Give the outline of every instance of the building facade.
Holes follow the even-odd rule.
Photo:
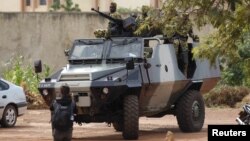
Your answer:
[[[72,0],[74,4],[78,4],[82,12],[90,12],[92,7],[100,10],[101,11],[107,11],[109,10],[109,6],[112,1],[116,2],[118,6],[118,8],[123,7],[121,8],[135,9],[140,7],[143,5],[148,5],[152,7],[159,8],[161,4],[161,0]],[[65,0],[0,0],[0,12],[47,12],[51,10],[51,6],[54,2],[58,2],[61,4],[65,3]]]

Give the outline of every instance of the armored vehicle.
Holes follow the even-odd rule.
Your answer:
[[[145,116],[148,117],[161,117],[168,114],[176,116],[180,129],[185,132],[193,132],[200,131],[203,126],[205,115],[205,111],[204,102],[201,94],[213,88],[220,76],[220,72],[218,62],[211,66],[207,60],[194,60],[190,51],[188,73],[186,77],[181,71],[181,65],[177,63],[177,59],[175,50],[172,44],[164,44],[160,38],[154,37],[150,38],[130,37],[124,38],[118,37],[109,39],[83,39],[75,40],[68,54],[68,64],[50,77],[41,81],[39,85],[39,90],[48,105],[56,98],[60,98],[59,87],[65,83],[70,86],[73,99],[75,100],[77,106],[78,112],[75,118],[75,122],[79,123],[106,122],[113,125],[116,131],[121,131],[124,139],[138,139],[139,117]],[[36,72],[41,72],[41,61],[35,61],[35,68]],[[189,44],[190,49],[196,46],[196,43]]]

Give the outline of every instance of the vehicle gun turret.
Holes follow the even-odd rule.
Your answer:
[[[110,36],[113,37],[132,37],[133,35],[133,33],[135,29],[136,23],[135,18],[131,16],[123,20],[121,19],[116,19],[108,15],[93,8],[91,8],[91,10],[96,12],[101,16],[107,19],[114,25],[110,30]]]

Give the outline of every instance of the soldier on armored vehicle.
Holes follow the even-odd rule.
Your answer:
[[[167,36],[171,38],[169,39],[172,40],[173,44],[174,45],[178,63],[182,65],[179,65],[181,70],[187,78],[188,67],[189,61],[189,52],[191,52],[191,50],[189,50],[188,43],[188,37],[192,38],[196,43],[195,35],[194,37],[192,26],[193,26],[189,18],[189,15],[185,13],[180,15],[181,14],[176,13],[176,14],[170,21],[167,26],[169,26],[167,30],[169,30]]]
[[[39,91],[48,104],[57,97],[59,89],[61,85],[67,83],[70,88],[76,103],[78,113],[75,118],[75,122],[80,123],[101,122],[112,123],[115,130],[121,131],[124,139],[138,139],[139,135],[139,117],[143,116],[150,117],[161,117],[168,114],[176,116],[180,129],[184,132],[196,132],[201,130],[203,126],[205,117],[205,105],[201,94],[213,88],[217,81],[220,75],[218,60],[215,64],[216,67],[211,67],[209,61],[196,59],[194,62],[196,66],[188,79],[179,68],[177,62],[177,58],[173,44],[165,44],[161,38],[155,37],[126,37],[131,34],[131,28],[136,20],[128,18],[124,20],[112,18],[108,15],[92,9],[104,17],[115,23],[121,32],[117,35],[111,32],[110,38],[92,39],[79,39],[74,41],[73,46],[68,55],[68,64],[49,78],[45,79],[39,83]],[[41,62],[36,64],[35,68],[36,72],[41,72]],[[191,49],[195,45],[196,44],[190,44]],[[149,45],[145,48],[145,42]]]
[[[110,13],[111,14],[107,15],[99,11],[92,8],[91,10],[96,12],[103,17],[108,19],[109,21],[107,30],[105,33],[105,38],[116,37],[132,37],[135,29],[136,23],[135,18],[132,16],[129,17],[123,20],[122,19],[120,14],[116,12],[117,3],[112,2],[110,6]],[[102,30],[98,30],[94,32],[95,36],[99,38],[102,37],[104,31]]]
[[[174,47],[170,44],[164,44],[157,38],[148,38],[132,37],[128,38],[120,37],[121,38],[103,39],[80,39],[75,41],[68,57],[69,64],[64,67],[49,78],[47,78],[39,84],[39,91],[48,104],[58,96],[60,85],[67,83],[71,90],[78,112],[75,118],[75,122],[79,123],[102,122],[112,123],[115,129],[122,132],[124,139],[137,139],[139,135],[139,116],[156,117],[160,117],[169,114],[176,115],[180,129],[185,132],[195,132],[201,130],[204,122],[205,111],[204,104],[200,91],[203,92],[219,77],[219,68],[217,63],[217,68],[211,68],[209,63],[197,60],[197,67],[191,79],[187,79],[180,71],[177,64]],[[152,51],[151,56],[144,56],[144,52],[148,50],[143,46],[146,40],[148,41]],[[35,67],[41,69],[41,63]],[[36,69],[39,73],[42,70]]]

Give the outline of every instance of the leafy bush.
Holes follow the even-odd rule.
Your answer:
[[[242,62],[239,62],[234,64],[228,65],[223,69],[221,74],[222,78],[221,83],[224,84],[232,86],[239,86],[243,84],[244,76],[243,70],[242,68],[242,64],[243,66]]]
[[[225,59],[224,66],[225,67],[222,73],[222,83],[225,84],[233,86],[241,86],[241,85],[245,86],[250,87],[250,46],[250,34],[249,32],[242,34],[245,36],[241,37],[245,40],[239,41],[237,42],[238,50],[238,57],[232,61],[228,61],[228,59]]]
[[[40,78],[44,78],[49,76],[51,71],[49,67],[50,66],[44,65],[45,71],[42,73],[39,78],[35,73],[32,66],[30,65],[23,65],[24,59],[21,55],[20,57],[16,57],[10,60],[9,64],[11,64],[11,66],[10,66],[4,70],[3,74],[3,78],[15,84],[23,87],[26,95],[28,104],[28,108],[31,107],[44,107],[44,102],[41,96],[40,96],[37,87],[38,89],[38,84],[40,80]]]
[[[225,86],[220,86],[216,88],[207,94],[204,95],[204,99],[206,104],[206,106],[211,107],[220,106],[218,107],[228,106],[232,108],[236,106],[236,103],[242,101],[242,99],[250,93],[250,89],[249,88],[240,86],[241,87],[235,87],[227,86],[223,85]]]

